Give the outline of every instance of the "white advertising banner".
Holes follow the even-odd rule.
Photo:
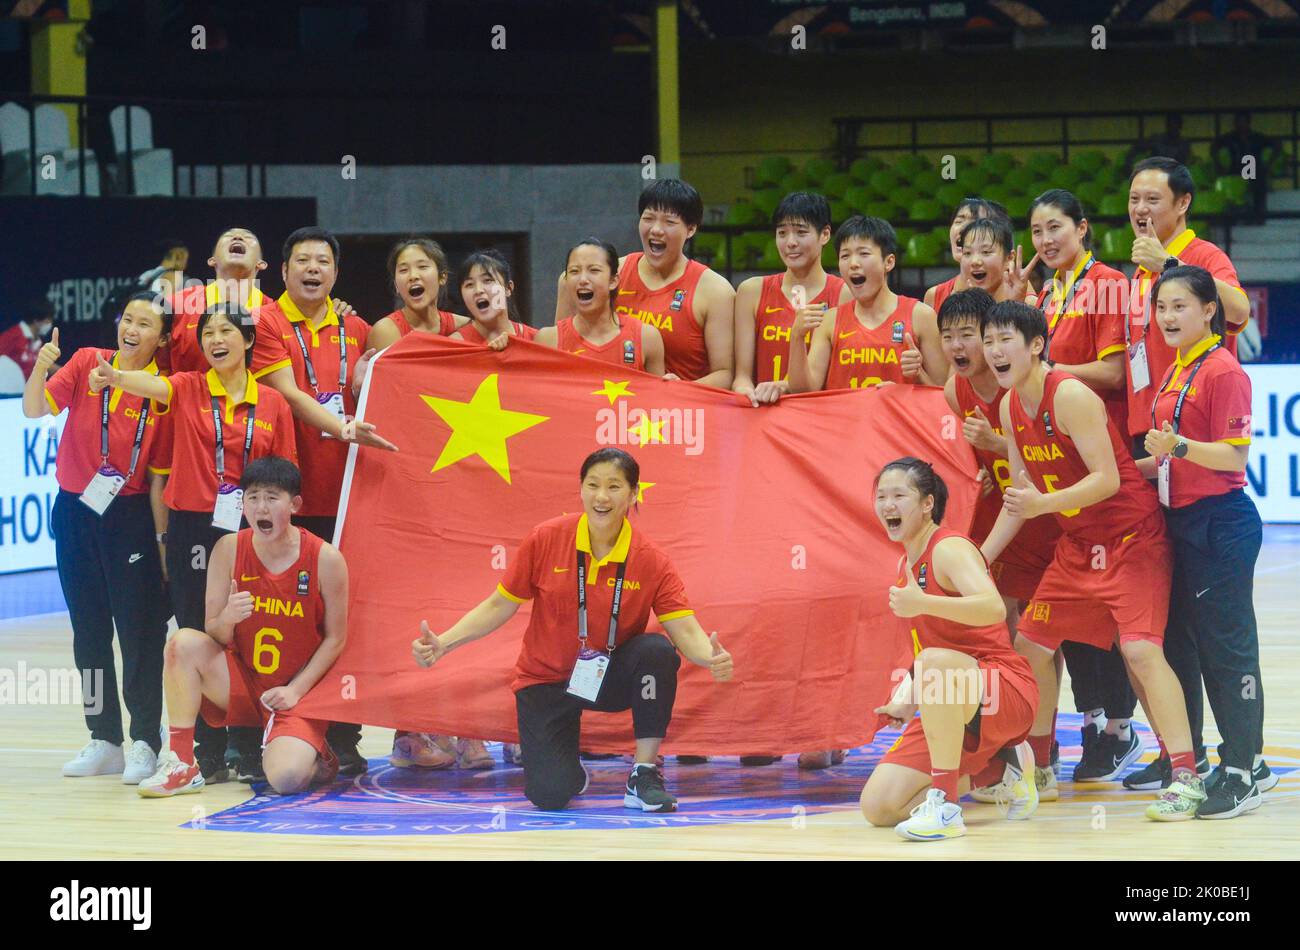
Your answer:
[[[1252,418],[1253,434],[1247,469],[1247,491],[1255,501],[1263,522],[1300,523],[1300,364],[1247,364],[1245,368],[1252,381]]]

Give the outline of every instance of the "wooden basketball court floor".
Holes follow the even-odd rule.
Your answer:
[[[209,816],[251,798],[248,785],[231,783],[208,787],[202,794],[147,802],[116,776],[70,779],[61,777],[60,768],[88,739],[78,707],[22,704],[0,706],[0,857],[51,859],[527,859],[1036,859],[1293,859],[1300,851],[1300,526],[1268,526],[1257,571],[1256,592],[1266,704],[1266,756],[1275,767],[1291,768],[1258,811],[1234,820],[1157,824],[1140,816],[1150,793],[1125,792],[1117,783],[1088,787],[1062,782],[1061,802],[1042,805],[1031,821],[1002,821],[996,806],[964,802],[968,836],[943,843],[904,842],[888,828],[871,828],[853,803],[829,814],[730,824],[603,831],[546,830],[431,837],[421,835],[366,837],[260,834],[182,828],[200,809]],[[0,670],[71,667],[73,657],[66,613],[0,621]],[[366,727],[361,749],[370,758],[387,755],[392,731]],[[1207,721],[1206,739],[1212,751],[1218,738]],[[669,768],[670,789],[683,787]]]

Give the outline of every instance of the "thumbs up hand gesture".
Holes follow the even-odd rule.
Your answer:
[[[42,346],[37,357],[35,371],[43,374],[54,364],[58,361],[61,355],[61,351],[58,344],[59,338],[59,330],[56,326],[52,331],[51,341]]]
[[[1170,423],[1167,419],[1160,430],[1150,429],[1145,437],[1144,444],[1147,452],[1158,459],[1170,455],[1178,441],[1178,437],[1173,430]]]
[[[247,591],[239,591],[237,583],[232,577],[230,584],[228,599],[222,613],[222,621],[232,627],[251,616],[253,609],[253,596]]]
[[[967,416],[963,422],[963,434],[966,439],[973,447],[987,451],[1004,452],[1005,447],[994,431],[992,426],[981,408],[977,406],[972,415]]]
[[[114,369],[111,364],[104,359],[101,354],[97,358],[97,365],[89,372],[89,388],[92,393],[98,393],[108,386],[116,386],[121,372]]]
[[[1158,238],[1153,222],[1148,218],[1142,220],[1135,228],[1136,235],[1132,246],[1131,261],[1153,274],[1160,274],[1163,269],[1164,261],[1170,256]]]
[[[904,340],[905,348],[900,355],[899,364],[903,376],[908,379],[918,379],[923,367],[923,357],[910,332],[904,334]]]
[[[1004,508],[1013,516],[1027,520],[1046,512],[1043,495],[1032,482],[1026,472],[1022,469],[1018,478],[1004,493]]]
[[[434,634],[426,621],[420,621],[421,636],[413,641],[412,648],[413,655],[420,666],[426,668],[432,667],[447,651],[438,636]]]
[[[715,681],[724,682],[730,680],[733,674],[733,661],[731,656],[720,644],[716,630],[710,635],[709,642],[712,652],[708,666]]]
[[[897,616],[903,618],[908,618],[916,616],[925,612],[926,600],[927,596],[917,582],[910,568],[904,563],[904,586],[892,586],[889,591],[889,605],[892,612]]]

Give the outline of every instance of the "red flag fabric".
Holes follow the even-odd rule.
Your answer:
[[[502,353],[428,334],[409,334],[373,362],[359,412],[400,448],[399,453],[353,449],[344,483],[338,542],[350,568],[349,640],[339,660],[299,706],[303,715],[458,736],[518,741],[515,706],[509,683],[530,608],[526,603],[506,627],[453,653],[428,670],[417,667],[409,649],[423,618],[439,633],[492,592],[526,533],[543,520],[580,510],[579,466],[588,453],[611,444],[627,449],[641,464],[640,503],[632,525],[662,546],[678,570],[699,620],[734,655],[735,680],[716,684],[706,670],[684,662],[665,752],[693,754],[783,753],[859,746],[875,735],[877,707],[888,697],[891,670],[911,651],[907,625],[889,612],[887,594],[902,550],[888,541],[874,513],[873,477],[885,462],[909,454],[931,461],[951,490],[945,525],[968,529],[979,485],[974,457],[939,389],[909,386],[798,395],[759,409],[737,394],[656,377],[514,339]],[[583,749],[627,752],[632,738],[630,714],[585,714]]]

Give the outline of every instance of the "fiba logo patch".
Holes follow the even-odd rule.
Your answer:
[[[624,342],[623,357],[625,364],[630,365],[635,365],[635,347],[633,341],[628,340]]]
[[[298,572],[297,579],[297,592],[298,596],[307,596],[309,592],[310,573],[304,570]]]
[[[670,309],[674,311],[680,311],[684,304],[686,293],[686,291],[682,289],[678,289],[674,294],[673,299],[670,305]]]
[[[1050,411],[1045,410],[1043,413],[1043,420],[1047,436],[1054,437],[1055,433],[1052,425]]]
[[[905,331],[903,322],[897,321],[892,324],[892,341],[895,343],[904,343]]]
[[[928,566],[927,562],[922,562],[919,568],[918,575],[918,585],[923,590],[927,588],[928,576]]]

